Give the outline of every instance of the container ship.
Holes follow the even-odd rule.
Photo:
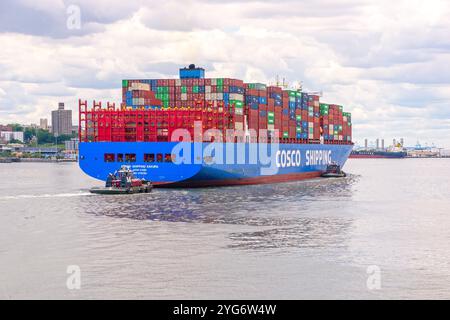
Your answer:
[[[260,83],[245,83],[241,80],[226,78],[205,78],[205,69],[191,65],[180,70],[180,78],[173,79],[122,80],[122,102],[120,106],[110,103],[94,102],[90,108],[86,101],[79,100],[79,165],[85,173],[99,180],[106,180],[108,174],[117,170],[124,165],[130,166],[136,177],[152,181],[156,187],[206,187],[276,183],[319,177],[331,163],[343,167],[353,148],[351,113],[345,113],[341,105],[322,103],[318,95],[305,93],[300,90],[288,90],[278,86],[270,86]]]
[[[367,158],[365,159],[372,158],[393,159],[399,159],[406,158],[407,156],[407,152],[405,151],[399,151],[379,150],[355,150],[351,152],[350,158],[356,159]]]

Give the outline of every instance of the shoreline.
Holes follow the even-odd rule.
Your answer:
[[[0,158],[0,164],[5,163],[75,163],[79,161],[75,159],[55,159],[35,158]]]

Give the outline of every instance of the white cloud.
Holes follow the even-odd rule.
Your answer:
[[[409,138],[411,144],[422,136],[450,147],[450,39],[450,22],[446,18],[450,12],[448,2],[439,0],[421,1],[353,0],[337,1],[215,1],[211,0],[167,1],[71,1],[82,8],[82,31],[66,30],[64,7],[68,5],[68,1],[49,0],[38,2],[22,0],[9,6],[17,11],[19,5],[25,16],[35,17],[34,13],[39,12],[41,16],[11,23],[11,17],[0,22],[0,40],[3,45],[0,55],[0,122],[37,122],[40,117],[48,116],[59,100],[64,101],[75,109],[78,97],[120,101],[120,79],[125,78],[145,78],[176,77],[178,67],[192,63],[205,66],[209,76],[242,78],[247,81],[273,82],[276,76],[285,77],[290,84],[301,80],[308,90],[323,91],[325,100],[345,105],[354,115],[355,140],[400,137]],[[2,4],[3,18],[9,9]]]

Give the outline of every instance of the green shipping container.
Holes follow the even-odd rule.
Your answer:
[[[297,115],[296,118],[297,121],[302,121],[302,116],[301,115]]]
[[[128,80],[123,80],[122,82],[122,86],[125,88],[129,87],[128,86]]]
[[[199,86],[193,86],[193,93],[198,93],[199,91]]]
[[[181,89],[181,93],[185,94],[186,92],[187,94],[187,87],[186,86],[182,86]]]
[[[297,93],[296,91],[287,90],[287,92],[288,92],[290,97],[293,98],[291,97],[295,98]]]
[[[217,86],[223,86],[223,79],[217,79]]]
[[[289,132],[283,132],[283,138],[289,138]]]
[[[223,85],[221,85],[219,86],[218,84],[217,89],[217,93],[223,93]]]
[[[234,105],[237,108],[243,108],[243,103],[242,101],[234,100],[230,100],[230,105]]]

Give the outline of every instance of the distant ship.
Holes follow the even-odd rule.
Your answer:
[[[355,150],[350,154],[349,158],[380,158],[393,159],[397,159],[406,158],[407,156],[407,152],[403,151],[390,151],[368,150]]]

